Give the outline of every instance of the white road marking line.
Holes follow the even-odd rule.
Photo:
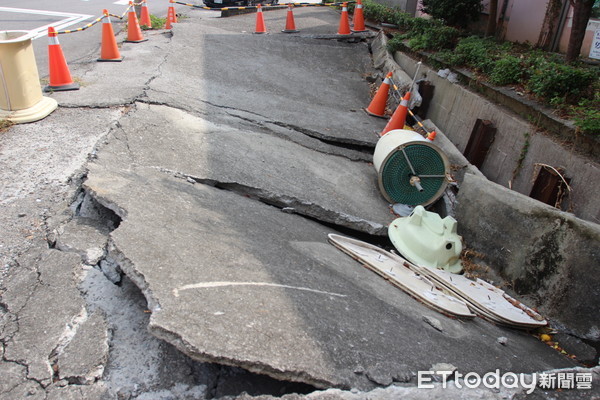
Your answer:
[[[275,287],[299,290],[328,295],[340,297],[347,297],[346,295],[328,292],[302,287],[298,287],[278,284],[263,282],[204,282],[195,284],[185,285],[177,289],[177,288],[173,290],[174,297],[178,297],[180,291],[192,289],[209,288],[221,287],[230,286],[260,286]]]
[[[29,32],[33,35],[32,39],[35,39],[46,36],[48,27],[53,27],[58,31],[93,17],[92,15],[70,13],[49,11],[41,10],[27,9],[4,7],[0,7],[0,12],[7,12],[31,14],[58,17],[65,17],[65,18],[56,22],[36,28]]]
[[[120,5],[129,5],[129,0],[120,0],[113,2],[113,4]]]

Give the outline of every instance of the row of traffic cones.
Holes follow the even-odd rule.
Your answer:
[[[391,86],[395,86],[391,90],[398,90],[393,81],[393,73],[389,72],[380,86],[368,107],[364,110],[370,115],[378,117],[385,118],[385,114],[388,98]],[[380,134],[381,137],[391,130],[400,129],[405,129],[407,115],[410,113],[416,120],[416,116],[409,109],[409,102],[411,98],[411,91],[414,84],[414,79],[404,96],[400,99],[400,103],[392,115],[385,127]],[[428,132],[427,139],[433,141],[436,135],[435,131]],[[420,65],[419,61],[415,75],[415,79]],[[424,128],[421,123],[417,120],[420,126]]]
[[[358,0],[354,10],[353,21],[353,28],[351,31],[350,27],[347,7],[347,3],[342,3],[342,10],[338,32],[339,35],[348,35],[354,32],[362,32],[366,31],[364,19],[362,0]]]
[[[347,3],[343,3],[342,10],[338,32],[339,35],[348,35],[354,32],[362,32],[366,31],[364,19],[362,0],[357,0],[357,4],[354,11],[353,22],[353,28],[351,32],[349,21]],[[296,28],[293,13],[293,4],[289,2],[287,12],[285,29],[281,32],[288,33],[299,32]],[[267,33],[264,17],[260,3],[257,7],[257,13],[255,34]]]
[[[286,24],[285,29],[281,31],[285,33],[289,33],[300,32],[296,28],[293,13],[293,4],[289,3],[286,18]],[[257,6],[257,13],[255,33],[260,34],[267,33],[266,25],[264,19],[263,10],[262,12],[262,7],[259,3]]]
[[[52,91],[60,91],[75,90],[79,89],[79,84],[75,83],[72,78],[61,47],[58,38],[58,34],[53,26],[48,28],[49,48],[49,84],[43,90],[47,92]],[[120,54],[108,11],[104,8],[102,22],[102,40],[100,57],[97,61],[104,62],[119,62],[124,59]],[[128,14],[128,30],[125,42],[138,43],[148,40],[143,36],[140,25],[151,26],[150,16],[146,1],[144,0],[142,4],[140,20],[139,23],[132,2],[130,2],[130,10]],[[177,23],[175,11],[173,6],[169,6],[167,20],[165,27],[167,29],[172,29],[172,23]]]

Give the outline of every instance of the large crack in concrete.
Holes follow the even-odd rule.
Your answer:
[[[277,338],[281,323],[300,334],[296,340],[311,349],[308,337],[317,333],[303,331],[318,324],[314,317],[326,321],[332,319],[343,326],[340,331],[353,332],[356,322],[350,315],[338,317],[348,311],[336,310],[336,315],[314,316],[304,310],[299,315],[310,320],[306,325],[298,320],[299,314],[290,310],[289,298],[269,295],[268,315],[282,309],[292,312],[284,315],[291,321],[277,321],[274,326],[262,326],[253,335],[245,336],[234,327],[245,326],[250,329],[256,323],[264,324],[262,315],[239,315],[228,308],[222,309],[222,304],[237,304],[241,298],[253,303],[262,295],[244,290],[245,295],[221,289],[213,298],[209,292],[192,290],[183,292],[178,289],[192,282],[269,282],[274,278],[275,285],[311,287],[318,285],[351,285],[344,288],[318,289],[334,293],[370,292],[361,301],[385,301],[402,294],[380,286],[380,281],[370,283],[372,291],[363,286],[373,277],[360,275],[360,285],[343,278],[310,281],[319,269],[334,269],[327,274],[346,274],[346,259],[328,246],[314,241],[315,231],[322,235],[331,230],[317,227],[305,218],[266,208],[246,193],[233,191],[226,185],[218,190],[219,182],[198,181],[188,175],[163,170],[155,166],[137,165],[128,171],[112,171],[110,180],[115,186],[106,185],[105,174],[94,168],[84,186],[91,194],[101,190],[108,207],[127,211],[126,222],[113,232],[109,254],[143,291],[151,311],[150,329],[154,335],[176,346],[181,351],[195,359],[242,367],[281,379],[302,381],[318,387],[357,387],[368,388],[388,382],[380,373],[376,363],[369,364],[341,355],[339,360],[328,360],[323,363],[340,362],[332,376],[331,370],[315,372],[313,365],[303,364],[303,357],[300,353],[269,361],[271,349],[264,349]],[[318,341],[318,346],[346,346],[352,355],[356,345],[344,332],[328,332],[326,341]],[[387,321],[376,320],[368,321],[369,329],[381,323],[380,333],[394,332],[389,339],[397,345],[396,331],[419,325],[423,321],[418,319],[401,327],[386,327]],[[412,318],[426,311],[420,306],[411,311],[402,299],[403,306],[390,312],[402,312],[400,319]],[[228,346],[232,336],[251,343],[232,354]],[[280,272],[278,257],[285,253],[285,266],[294,265]],[[231,235],[245,218],[243,231],[248,235]],[[295,305],[321,312],[311,298],[308,305]],[[364,354],[389,346],[381,342]],[[310,279],[306,284],[291,284],[296,279]],[[382,304],[369,304],[366,309],[382,309]],[[318,266],[305,271],[302,267],[316,262]],[[235,239],[235,244],[222,243],[223,238]],[[279,366],[284,361],[302,365]],[[440,333],[445,339],[449,328],[445,327]],[[310,356],[317,360],[323,356],[317,352]],[[488,346],[475,340],[471,346]],[[385,292],[384,298],[370,295]],[[404,358],[411,351],[400,350]],[[215,332],[221,332],[223,337],[214,338]],[[474,329],[489,329],[485,327],[470,325]],[[144,230],[143,239],[138,231],[142,226]],[[267,307],[267,303],[261,302],[256,307]],[[168,236],[168,244],[164,242],[164,233]],[[285,230],[289,225],[294,227],[293,231]],[[203,316],[190,320],[190,315]],[[349,341],[343,345],[336,340]],[[261,243],[270,243],[266,249]],[[368,313],[359,317],[368,319]],[[164,272],[170,277],[165,281]]]
[[[293,213],[308,217],[312,219],[338,229],[355,231],[358,235],[366,233],[367,235],[380,236],[387,231],[387,227],[383,225],[366,220],[334,210],[329,210],[316,203],[307,202],[296,197],[278,194],[259,188],[246,186],[237,182],[222,182],[210,179],[201,178],[175,171],[171,171],[164,168],[158,168],[159,170],[183,179],[191,183],[199,183],[236,193],[243,196],[256,199],[266,204],[272,205],[289,213]]]
[[[248,110],[215,104],[201,100],[202,103],[217,110],[222,109],[227,110],[226,115],[247,123],[250,129],[262,131],[290,141],[309,149],[325,154],[341,156],[353,161],[372,162],[372,155],[374,148],[374,144],[368,141],[356,140],[347,140],[300,127],[289,123],[273,120],[267,117]],[[215,112],[211,110],[201,110],[171,101],[157,101],[139,97],[136,102],[158,106],[164,106],[179,110],[189,114],[204,118],[215,117]],[[160,92],[160,90],[152,89],[152,91]],[[228,124],[233,121],[223,121]]]
[[[80,255],[84,266],[81,272],[79,288],[87,304],[65,329],[49,357],[50,366],[54,372],[53,381],[69,385],[91,385],[100,378],[114,396],[163,395],[182,396],[188,398],[211,398],[248,392],[256,395],[263,394],[307,393],[315,389],[311,386],[274,380],[263,375],[254,375],[217,364],[209,364],[195,361],[180,353],[166,341],[151,335],[146,331],[149,315],[145,311],[159,309],[159,305],[154,304],[151,295],[128,266],[128,261],[116,248],[108,234],[119,226],[121,220],[110,209],[103,206],[87,193],[81,191],[72,205],[73,219],[51,235],[50,244],[58,249]],[[79,340],[82,344],[73,345],[77,340],[77,332],[85,328],[85,323],[92,319],[96,321],[92,324],[109,324],[99,332],[107,331],[106,340],[110,345],[110,356],[107,348],[105,352],[96,353],[86,340]],[[104,255],[101,260],[90,260],[88,247],[98,247],[98,240],[85,232],[92,224],[105,236]],[[85,370],[77,367],[82,361],[72,358],[74,354],[82,355],[80,351],[67,352],[69,346],[78,346],[87,345],[86,358],[92,358],[91,364],[96,368]],[[126,271],[136,284],[126,278],[113,279],[115,271],[108,273],[102,266],[107,260],[116,267],[117,272]],[[84,238],[77,238],[78,231]],[[88,336],[97,330],[89,330]],[[140,297],[143,291],[146,297]]]
[[[374,235],[385,235],[385,226],[390,220],[387,204],[380,195],[372,181],[376,180],[375,171],[368,164],[358,161],[345,161],[333,154],[320,152],[258,130],[251,131],[228,127],[191,115],[176,108],[137,103],[137,110],[121,121],[118,131],[113,131],[112,138],[120,140],[122,149],[118,143],[107,144],[111,151],[125,153],[133,164],[169,171],[195,180],[251,195],[278,206],[294,208],[297,212],[325,222]],[[280,147],[279,156],[274,158],[263,144],[272,140]],[[156,152],[165,145],[179,152],[175,159],[168,153]],[[342,181],[355,192],[354,196],[344,198]],[[315,175],[317,165],[321,165],[325,172]],[[199,158],[196,162],[197,153],[207,153],[208,157]],[[104,202],[105,207],[116,207],[110,202]],[[102,203],[102,194],[96,194],[96,198]],[[382,207],[372,207],[374,201]],[[125,210],[113,210],[124,215]],[[144,131],[143,136],[134,133]],[[167,131],[160,127],[169,126]]]
[[[252,105],[246,110],[236,98],[217,101],[220,79],[213,82],[203,76],[198,82],[206,86],[207,97],[197,96],[191,84],[174,94],[184,100],[171,98],[169,76],[182,76],[167,63],[174,51],[161,58],[145,54],[132,69],[141,71],[118,104],[133,106],[132,112],[115,123],[103,146],[90,156],[90,174],[73,209],[74,217],[50,241],[51,247],[78,256],[84,265],[77,271],[77,288],[85,300],[85,308],[73,311],[74,320],[53,343],[47,358],[57,384],[46,388],[56,394],[64,388],[85,397],[85,388],[100,378],[114,397],[179,398],[217,397],[249,391],[255,394],[309,392],[316,387],[369,388],[411,381],[417,368],[428,369],[438,354],[444,354],[460,366],[473,365],[455,350],[469,333],[463,325],[440,317],[442,330],[431,331],[422,321],[430,312],[363,271],[348,268],[348,260],[323,242],[332,225],[383,236],[389,214],[384,201],[374,205],[384,213],[366,216],[345,209],[354,197],[363,197],[363,193],[339,194],[332,190],[323,198],[340,196],[341,201],[333,205],[309,196],[315,189],[294,191],[295,178],[270,184],[280,170],[307,168],[298,176],[316,177],[310,163],[334,175],[341,170],[348,173],[332,179],[332,186],[376,187],[368,152],[375,140],[356,129],[347,136],[343,130],[353,126],[353,117],[339,123],[343,127],[319,128],[303,115],[292,123],[288,115],[265,117],[267,107]],[[485,338],[500,334],[497,329],[475,322],[471,351],[485,353],[508,368],[517,356],[529,351],[517,335],[510,335],[511,350],[490,348]],[[264,293],[241,286],[236,292],[224,286],[211,296],[201,285],[213,281],[242,283],[250,279],[288,288],[305,281],[318,292],[338,294],[348,299],[345,304],[334,296],[313,298],[289,289]],[[110,349],[95,355],[89,364],[97,368],[77,369],[67,353],[94,337],[111,344]],[[270,170],[271,156],[252,143],[278,138],[276,151],[302,155],[292,161],[278,159]],[[286,381],[298,381],[311,384],[299,387],[227,366],[240,367]],[[248,164],[263,165],[255,175],[267,177],[264,182],[246,178]],[[214,46],[231,47],[232,41],[214,34]],[[534,360],[521,367],[530,370],[552,362]],[[84,326],[92,319],[99,322],[89,330],[101,336],[84,335]],[[418,341],[440,344],[434,355]],[[68,235],[78,232],[87,239],[87,245]],[[218,174],[219,159],[234,154],[226,163]],[[369,176],[367,181],[357,183],[350,178],[355,175]],[[87,208],[111,211],[86,216]],[[484,360],[472,369],[492,368]],[[102,90],[88,92],[94,97],[111,85],[104,82]],[[89,107],[101,108],[113,103],[108,100]],[[256,389],[264,379],[272,389]],[[6,360],[6,343],[2,341],[2,355]],[[87,107],[67,102],[64,107]],[[416,345],[405,338],[419,337]],[[190,34],[191,24],[180,28]],[[336,158],[336,166],[323,161]],[[404,325],[416,327],[418,336]],[[229,385],[237,389],[229,394],[226,389]],[[399,358],[408,365],[395,365]],[[353,105],[350,112],[362,113]]]

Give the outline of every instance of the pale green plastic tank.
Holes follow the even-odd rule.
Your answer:
[[[441,269],[454,273],[460,273],[463,267],[460,261],[460,255],[462,251],[462,237],[457,234],[457,221],[449,216],[442,219],[438,214],[426,211],[423,206],[417,206],[410,216],[396,219],[389,225],[388,234],[394,246],[406,259],[415,264],[423,266]]]

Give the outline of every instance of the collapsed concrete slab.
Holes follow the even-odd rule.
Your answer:
[[[397,380],[412,380],[418,370],[426,370],[438,362],[451,363],[463,371],[488,371],[497,369],[524,372],[572,365],[572,362],[529,335],[500,328],[480,320],[465,323],[437,314],[367,270],[326,242],[330,230],[316,223],[237,194],[176,178],[151,167],[131,166],[122,170],[113,169],[110,165],[92,165],[85,188],[107,207],[122,211],[123,222],[112,234],[111,256],[119,261],[122,269],[142,289],[152,313],[149,330],[155,335],[169,342],[194,359],[235,366],[281,379],[304,382],[319,387],[370,388]],[[424,321],[424,315],[438,319],[442,330],[435,329]],[[499,345],[496,340],[500,336],[508,337],[508,346]]]
[[[98,225],[94,220],[86,218],[76,218],[58,229],[55,247],[60,250],[66,252],[72,252],[80,255],[84,263],[90,265],[97,265],[105,256],[105,248],[109,231],[106,227]]]
[[[373,148],[386,121],[368,116],[362,109],[369,105],[369,86],[364,77],[372,72],[370,53],[366,43],[349,44],[336,41],[317,40],[300,36],[276,35],[252,35],[256,16],[250,14],[223,19],[203,17],[202,24],[184,20],[179,24],[171,42],[169,62],[161,67],[161,73],[149,85],[147,100],[201,113],[218,122],[225,116],[233,116],[265,126],[291,129],[298,135],[306,135],[324,140]],[[302,34],[321,33],[325,27],[335,33],[340,15],[329,10],[305,9],[303,13]],[[230,57],[216,56],[237,53],[241,47],[246,57],[236,57],[236,66],[232,69]],[[268,24],[270,18],[281,18],[285,13],[265,13]],[[189,37],[196,38],[190,43]]]
[[[600,264],[600,226],[577,218],[572,215],[491,182],[481,177],[466,173],[458,195],[456,211],[459,231],[469,247],[485,254],[485,263],[498,272],[518,295],[529,297],[545,316],[557,320],[566,326],[567,331],[583,338],[596,341],[600,340],[600,279],[593,269]]]
[[[94,313],[87,318],[76,331],[71,341],[65,346],[63,351],[57,357],[57,368],[60,378],[78,384],[89,384],[101,378],[108,360],[109,344],[109,333],[105,318],[101,313]]]
[[[389,211],[388,204],[378,191],[376,172],[371,165],[313,151],[290,141],[259,132],[218,125],[170,107],[149,105],[138,103],[136,111],[132,111],[128,117],[120,121],[122,131],[116,132],[110,142],[99,156],[96,165],[117,165],[126,170],[130,163],[160,169],[166,172],[249,195],[280,207],[327,222],[371,234],[387,235],[387,226],[394,218]]]

